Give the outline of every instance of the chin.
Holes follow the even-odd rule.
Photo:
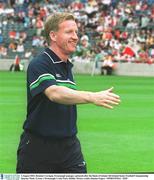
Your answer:
[[[76,51],[76,47],[75,47],[71,49],[73,53],[74,52]]]

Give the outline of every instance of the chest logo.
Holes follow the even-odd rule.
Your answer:
[[[57,72],[56,77],[58,78],[62,77],[60,73],[59,75]]]

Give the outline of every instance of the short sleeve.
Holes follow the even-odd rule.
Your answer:
[[[44,90],[50,86],[58,84],[56,82],[56,80],[54,74],[54,70],[51,70],[54,68],[49,68],[49,65],[45,62],[40,61],[42,62],[35,60],[37,61],[35,61],[31,63],[30,64],[27,71],[27,84],[29,89],[32,96],[34,96],[43,92],[44,92]]]

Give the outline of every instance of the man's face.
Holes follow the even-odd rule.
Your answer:
[[[64,54],[69,55],[75,51],[76,49],[77,44],[78,40],[78,35],[77,37],[78,30],[77,26],[75,22],[76,21],[70,20],[68,20],[63,22],[59,25],[59,29],[56,33],[55,31],[55,35],[56,39],[55,37],[57,48]]]

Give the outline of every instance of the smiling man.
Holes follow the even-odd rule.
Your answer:
[[[73,15],[69,13],[58,13],[48,17],[45,23],[45,29],[46,37],[49,47],[42,53],[33,59],[29,65],[27,72],[27,115],[23,127],[24,131],[21,136],[17,154],[17,173],[86,173],[87,171],[86,166],[81,149],[80,143],[77,137],[77,128],[76,124],[77,118],[76,104],[83,104],[90,103],[107,108],[112,109],[114,105],[118,105],[120,101],[120,97],[112,92],[112,88],[98,92],[78,91],[71,72],[72,65],[69,59],[70,54],[76,50],[78,39],[77,33],[79,32]]]

